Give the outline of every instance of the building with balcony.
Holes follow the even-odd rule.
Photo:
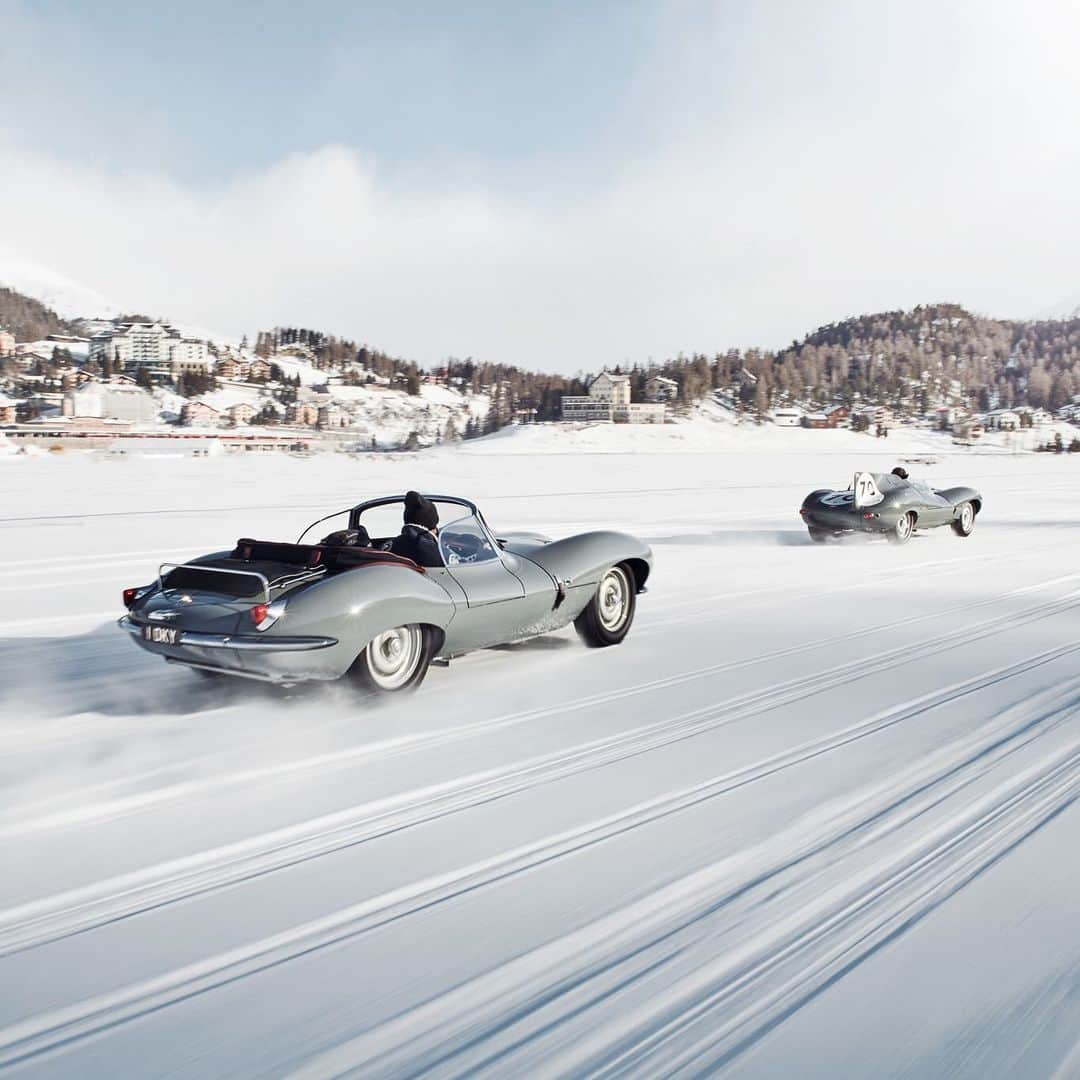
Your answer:
[[[647,380],[645,391],[646,401],[652,403],[665,403],[673,401],[677,398],[679,385],[677,381],[661,375],[654,375]]]
[[[334,428],[341,428],[349,425],[349,417],[345,410],[335,404],[326,404],[318,408],[318,427],[324,430]]]
[[[186,426],[217,426],[221,421],[221,413],[205,402],[197,400],[185,403],[181,408],[180,417],[180,424]]]
[[[89,341],[88,360],[103,364],[107,362],[114,368],[130,368],[145,367],[162,374],[176,374],[208,370],[208,354],[206,342],[191,338],[185,338],[171,325],[159,323],[132,322],[111,324],[109,328],[98,332]]]
[[[666,405],[662,403],[632,403],[629,376],[604,371],[589,384],[588,395],[568,395],[561,398],[561,415],[563,421],[633,423],[663,423],[666,416]]]
[[[287,407],[285,417],[285,424],[314,427],[319,423],[319,408],[314,404],[298,402],[294,402]]]

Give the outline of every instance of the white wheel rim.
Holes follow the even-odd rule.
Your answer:
[[[973,508],[968,504],[962,509],[961,520],[962,528],[966,531],[970,530],[973,520]]]
[[[911,531],[911,519],[909,514],[904,514],[898,522],[897,527],[897,535],[901,537],[905,537],[909,535]]]
[[[413,626],[405,626],[386,631],[373,639],[366,649],[369,672],[374,683],[382,690],[396,690],[407,684],[415,672],[420,659],[422,639],[420,628]]]
[[[625,572],[616,566],[607,572],[601,582],[598,591],[598,613],[601,624],[609,632],[617,632],[626,621],[629,608],[629,585]]]

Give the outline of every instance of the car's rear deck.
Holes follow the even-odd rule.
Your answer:
[[[163,578],[163,587],[168,589],[209,591],[239,599],[255,599],[263,595],[274,596],[323,577],[371,565],[396,565],[421,573],[424,569],[410,559],[376,548],[297,544],[241,538],[230,556],[174,566]]]

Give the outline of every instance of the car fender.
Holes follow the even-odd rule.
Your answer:
[[[337,645],[311,654],[270,654],[255,658],[251,663],[268,665],[279,678],[283,668],[295,668],[299,674],[306,665],[317,664],[319,678],[335,678],[345,673],[359,654],[376,635],[397,626],[419,624],[433,627],[440,636],[434,647],[437,652],[457,609],[447,592],[432,578],[406,567],[375,564],[355,568],[303,587],[288,597],[283,615],[265,632],[268,642],[275,636],[325,636],[337,639]]]
[[[652,569],[653,556],[650,548],[637,538],[627,534],[611,531],[595,531],[574,536],[545,545],[529,553],[526,557],[542,567],[560,584],[573,589],[594,587],[608,568],[618,563],[629,562],[634,572],[638,591],[643,589]]]
[[[981,495],[977,490],[962,486],[937,491],[938,494],[950,502],[955,511],[965,502],[972,502],[976,515],[982,510],[983,500]]]

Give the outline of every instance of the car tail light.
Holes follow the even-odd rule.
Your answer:
[[[130,587],[123,589],[122,596],[123,603],[126,608],[130,608],[144,590],[143,587]]]
[[[803,515],[807,514],[808,510],[804,507],[799,509],[800,514]]]
[[[249,612],[252,621],[256,629],[261,632],[267,630],[272,626],[284,615],[286,607],[286,597],[280,597],[268,603],[258,604],[251,608]]]
[[[867,512],[862,515],[863,518],[868,520],[877,517],[876,513]]]

